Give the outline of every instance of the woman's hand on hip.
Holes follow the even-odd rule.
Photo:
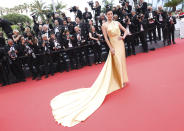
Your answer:
[[[112,55],[115,55],[115,49],[114,48],[110,48],[110,51]]]
[[[125,36],[119,36],[118,40],[119,39],[120,40],[124,40],[125,38]]]

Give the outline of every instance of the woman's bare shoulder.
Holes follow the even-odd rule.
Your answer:
[[[102,27],[106,28],[108,25],[107,21],[106,23],[105,21],[102,25]]]
[[[120,24],[120,22],[119,21],[115,21],[115,23]]]

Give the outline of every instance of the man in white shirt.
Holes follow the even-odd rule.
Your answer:
[[[157,28],[158,32],[159,40],[161,40],[161,31],[162,29],[163,38],[163,42],[165,47],[167,40],[168,42],[167,38],[168,40],[168,33],[167,26],[167,22],[168,16],[167,18],[167,13],[164,11],[163,10],[161,6],[158,7],[157,16]]]
[[[156,36],[156,18],[155,11],[154,13],[151,6],[149,6],[148,9],[148,11],[145,16],[148,22],[148,33],[150,42],[152,45],[153,38],[156,44],[157,43]]]

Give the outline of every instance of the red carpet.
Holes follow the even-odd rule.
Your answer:
[[[75,70],[68,73],[57,73],[56,75],[40,81],[33,81],[29,79],[25,82],[20,83],[0,88],[0,131],[64,131],[62,130],[71,131],[184,131],[184,55],[184,40],[177,40],[177,44],[158,49],[155,51],[151,51],[148,53],[142,53],[127,58],[127,62],[129,81],[128,86],[106,97],[105,101],[101,107],[84,122],[71,128],[63,127],[59,125],[54,121],[49,104],[52,98],[62,92],[83,87],[89,87],[94,81],[103,65],[95,65],[91,67],[85,67],[79,70]]]

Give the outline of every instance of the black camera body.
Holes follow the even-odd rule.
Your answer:
[[[88,3],[91,8],[93,9],[94,5],[94,2],[93,1],[89,1]]]
[[[125,19],[125,23],[128,23],[129,19]]]
[[[120,2],[122,6],[126,6],[125,5],[126,0],[119,0],[119,4]]]
[[[70,10],[70,12],[77,12],[77,10],[76,6],[73,6]]]
[[[46,48],[46,50],[44,50],[44,54],[46,54],[50,55],[51,54],[50,45],[49,41],[44,41]]]
[[[25,43],[25,51],[27,55],[31,55],[35,60],[36,56],[33,50],[30,48],[28,43]]]
[[[32,13],[31,16],[33,19],[34,20],[36,20],[36,16],[37,17],[35,13]]]
[[[107,9],[112,9],[113,5],[112,4],[108,4],[104,7]]]
[[[14,60],[18,57],[14,48],[15,47],[10,47],[10,52],[9,57],[10,55],[11,60]]]

